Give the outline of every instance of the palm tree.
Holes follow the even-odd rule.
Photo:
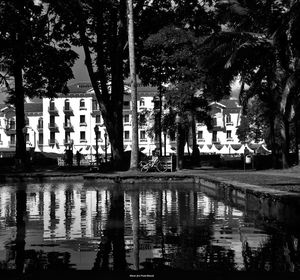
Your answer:
[[[289,137],[289,122],[293,106],[296,100],[295,95],[299,86],[299,74],[297,77],[298,57],[298,47],[295,42],[294,36],[299,33],[299,28],[295,25],[299,20],[299,1],[293,1],[289,7],[279,1],[270,5],[261,1],[257,1],[250,6],[245,1],[222,1],[223,5],[219,6],[221,13],[229,9],[235,16],[228,20],[226,29],[209,37],[202,46],[207,53],[208,49],[210,53],[204,64],[209,67],[208,76],[217,74],[222,79],[214,85],[215,89],[222,83],[228,84],[239,75],[242,81],[248,87],[242,87],[240,99],[244,107],[247,107],[248,101],[256,95],[269,109],[268,117],[270,128],[270,136],[273,156],[276,157],[276,145],[280,148],[281,159],[277,159],[283,168],[288,167]]]

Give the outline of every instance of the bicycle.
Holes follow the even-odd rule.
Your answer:
[[[160,161],[157,157],[152,159],[147,162],[145,161],[141,161],[139,164],[140,168],[142,172],[147,172],[152,169],[156,169],[159,172],[166,172],[168,168],[167,169],[167,165],[164,162]]]

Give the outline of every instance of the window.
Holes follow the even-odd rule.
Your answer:
[[[51,111],[55,110],[55,105],[54,100],[50,100],[50,109]]]
[[[125,115],[124,116],[124,123],[129,123],[129,115],[127,114]]]
[[[95,111],[99,110],[99,105],[97,101],[98,100],[93,99],[95,100],[92,100],[92,110]]]
[[[66,115],[65,118],[65,125],[66,127],[70,127],[71,126],[70,117],[71,116]]]
[[[101,123],[101,115],[96,115],[96,122],[97,124]]]
[[[80,134],[80,140],[81,142],[86,141],[86,135],[85,131],[81,131]]]
[[[80,99],[80,109],[85,109],[85,100],[84,99]]]
[[[65,133],[65,141],[66,145],[68,143],[70,143],[70,133],[71,132],[67,131]]]
[[[29,126],[29,118],[27,117],[25,117],[25,125],[28,126]]]
[[[68,111],[69,109],[70,111],[70,103],[68,99],[66,99],[65,102],[65,108],[64,109]]]
[[[232,138],[232,134],[230,133],[232,133],[229,129],[226,133],[226,135],[227,139],[231,139]]]
[[[143,129],[141,132],[140,130],[140,139],[142,140],[146,140],[146,133]]]
[[[51,141],[55,141],[55,132],[50,132],[50,139]]]
[[[124,101],[123,104],[124,107],[129,107],[130,106],[130,102],[128,101]]]
[[[51,114],[50,119],[50,124],[54,125],[55,123],[55,116],[52,116]]]
[[[55,132],[50,132],[50,136],[49,145],[54,145],[56,141],[55,138]]]
[[[145,102],[144,98],[141,98],[139,104],[140,102],[140,107],[141,107],[145,106]]]
[[[80,115],[80,125],[86,125],[85,119],[85,115]]]
[[[129,131],[124,131],[124,139],[126,140],[130,140],[130,135]]]
[[[43,118],[39,118],[38,123],[38,128],[41,129],[43,128]]]
[[[213,119],[213,126],[217,126],[217,118],[215,116]]]
[[[43,133],[39,133],[38,138],[38,140],[39,144],[43,144]]]
[[[9,129],[16,129],[16,124],[14,119],[9,119],[8,123],[9,123],[8,127],[9,125]]]
[[[198,131],[197,134],[197,139],[203,139],[203,131]]]
[[[12,144],[16,144],[16,139],[15,134],[11,134],[10,137],[10,143]]]
[[[231,123],[232,122],[231,119],[231,115],[229,114],[227,115],[226,116],[226,123]]]
[[[212,141],[215,142],[217,142],[217,131],[213,131],[212,137]]]

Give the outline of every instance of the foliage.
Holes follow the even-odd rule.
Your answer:
[[[282,164],[286,168],[286,160],[289,147],[289,136],[288,121],[291,117],[291,113],[297,102],[299,89],[299,77],[298,73],[299,63],[299,57],[298,46],[295,39],[299,34],[299,27],[295,25],[299,20],[299,1],[249,1],[230,0],[226,1],[217,1],[217,9],[218,17],[223,26],[222,31],[213,34],[204,42],[203,49],[208,56],[204,63],[208,68],[208,78],[213,80],[217,76],[220,81],[215,84],[228,84],[239,75],[244,85],[240,98],[245,109],[252,97],[257,96],[268,109],[268,114],[265,114],[265,120],[269,123],[273,154],[275,154],[275,146],[281,146]]]
[[[24,96],[42,96],[53,97],[58,92],[63,92],[67,81],[73,77],[71,68],[77,56],[71,49],[70,45],[66,44],[63,37],[57,36],[58,32],[53,26],[54,20],[49,14],[47,8],[41,4],[37,5],[34,0],[15,0],[13,1],[0,1],[0,17],[1,21],[0,32],[0,54],[1,62],[8,72],[1,76],[1,83],[5,85],[10,97],[10,102],[14,104],[16,115],[16,163],[22,167],[26,168],[26,146],[24,136],[22,130],[25,125],[24,114]]]
[[[71,68],[77,56],[75,52],[71,50],[71,46],[64,41],[63,38],[58,38],[57,34],[59,30],[53,30],[53,18],[49,17],[48,12],[40,5],[34,5],[34,1],[25,1],[24,13],[20,15],[17,5],[13,2],[1,1],[0,12],[1,23],[0,32],[0,38],[2,43],[0,49],[1,62],[7,69],[6,82],[7,90],[12,96],[12,100],[14,100],[14,86],[7,79],[15,75],[13,74],[15,61],[14,52],[17,34],[22,33],[24,42],[22,53],[23,59],[22,63],[24,92],[27,96],[32,97],[39,96],[54,97],[57,92],[61,92],[65,90],[66,82],[73,77]]]
[[[266,135],[267,128],[266,117],[265,115],[267,110],[263,103],[257,98],[253,98],[247,108],[246,114],[242,114],[241,119],[240,125],[237,129],[237,135],[239,139],[242,143],[249,142],[253,142],[253,141],[257,143],[262,141]]]

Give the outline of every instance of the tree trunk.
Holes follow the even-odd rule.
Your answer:
[[[23,77],[22,73],[24,61],[24,34],[22,22],[22,17],[24,14],[24,1],[19,0],[16,4],[16,8],[18,12],[18,16],[17,20],[19,21],[18,28],[19,28],[18,32],[14,36],[14,47],[13,51],[14,61],[13,73],[15,82],[15,101],[16,123],[16,163],[18,167],[24,168],[26,165],[26,145],[23,132],[23,129],[25,125],[24,108],[24,98]]]
[[[200,154],[197,143],[196,134],[196,125],[195,118],[193,115],[192,118],[191,128],[192,134],[192,145],[193,149],[192,154],[192,159],[194,164],[199,162]]]
[[[281,152],[282,168],[284,169],[289,167],[288,158],[289,151],[288,144],[288,135],[289,125],[287,120],[285,120],[283,116],[282,117],[279,121],[280,121],[280,127],[281,145]]]
[[[185,131],[182,127],[180,123],[178,126],[178,130],[177,141],[178,141],[177,146],[178,147],[177,152],[178,161],[177,168],[178,170],[182,170],[183,169],[184,151],[185,141],[186,143]]]
[[[131,92],[132,114],[132,145],[130,165],[130,170],[137,170],[139,161],[138,156],[138,128],[137,105],[137,92],[136,71],[135,62],[134,31],[133,7],[132,0],[128,0],[128,32],[129,54],[130,67],[131,85]]]
[[[275,137],[275,124],[273,116],[271,116],[269,120],[270,124],[270,140],[271,144],[272,158],[272,166],[273,168],[277,168],[277,161],[278,163],[277,155]]]
[[[159,153],[161,157],[162,155],[162,86],[160,83],[158,87],[159,93],[159,111],[158,118],[158,132],[159,148]]]
[[[299,146],[298,148],[299,142],[298,140],[299,138],[298,120],[298,115],[297,112],[294,118],[295,134],[295,146],[296,160],[296,164],[299,165]]]
[[[81,43],[83,47],[85,55],[85,62],[89,75],[100,109],[106,129],[108,134],[112,149],[112,161],[115,170],[123,170],[123,153],[124,149],[123,144],[123,101],[124,87],[123,64],[123,53],[124,43],[126,40],[126,0],[121,0],[119,15],[113,14],[112,17],[113,22],[111,38],[111,51],[110,56],[111,72],[109,76],[111,76],[111,93],[109,93],[106,73],[102,61],[104,60],[103,49],[101,11],[99,8],[100,15],[97,24],[97,43],[96,48],[97,58],[96,62],[98,70],[97,76],[94,70],[93,61],[91,56],[91,52],[89,48],[89,40],[86,34],[86,26],[85,19],[82,13],[82,8],[80,0],[77,2],[80,10],[79,13],[79,31]],[[100,81],[101,91],[98,82]]]

